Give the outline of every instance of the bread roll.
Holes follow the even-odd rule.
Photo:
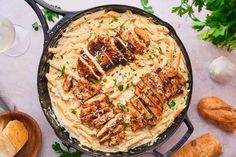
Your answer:
[[[10,121],[0,135],[0,157],[13,157],[24,145],[28,140],[28,132],[24,125],[24,124],[17,120],[13,120],[15,121]]]
[[[172,157],[215,157],[221,154],[222,152],[222,147],[221,145],[212,135],[208,133],[192,141],[178,150],[178,151],[171,156]]]
[[[225,130],[229,132],[234,132],[234,131],[236,128],[236,109],[229,105],[227,103],[220,99],[216,97],[207,97],[202,99],[201,99],[198,104],[198,110],[200,114],[201,115],[213,123]]]

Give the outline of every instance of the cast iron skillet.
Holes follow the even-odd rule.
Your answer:
[[[41,23],[43,29],[44,35],[44,47],[39,66],[38,73],[38,87],[39,99],[44,113],[51,126],[52,126],[57,136],[65,143],[70,145],[76,149],[81,151],[87,154],[95,156],[104,156],[108,155],[120,157],[127,156],[137,156],[143,154],[152,154],[158,157],[165,157],[169,156],[183,145],[187,140],[190,136],[193,131],[193,127],[187,116],[187,111],[191,100],[193,80],[192,79],[192,71],[190,61],[188,55],[184,46],[172,26],[157,17],[142,10],[134,7],[122,5],[106,5],[92,8],[87,10],[74,12],[65,11],[57,9],[41,0],[25,0],[33,9],[36,13]],[[147,17],[151,17],[154,21],[156,23],[163,25],[169,29],[170,31],[169,35],[173,37],[182,51],[186,62],[189,73],[190,92],[186,104],[187,106],[183,112],[177,117],[172,125],[163,133],[157,137],[155,142],[150,146],[151,142],[142,145],[135,148],[131,149],[127,152],[108,153],[100,151],[96,151],[89,148],[85,146],[81,145],[79,141],[73,138],[70,138],[69,134],[59,123],[52,109],[47,85],[47,80],[44,75],[49,72],[49,65],[47,61],[52,58],[52,55],[48,53],[48,47],[55,47],[59,38],[60,38],[65,29],[69,24],[71,22],[89,13],[92,13],[103,9],[108,10],[113,10],[122,13],[130,9],[134,13]],[[172,136],[182,123],[183,122],[187,125],[188,129],[182,138],[178,142],[178,143],[171,148],[164,154],[159,153],[156,149],[158,148]],[[64,17],[51,29],[49,29],[48,25],[38,5],[44,8],[46,8],[59,14]]]

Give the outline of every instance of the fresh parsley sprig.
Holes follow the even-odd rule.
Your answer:
[[[232,51],[236,46],[236,1],[234,0],[194,0],[190,2],[189,0],[181,0],[181,4],[179,6],[175,7],[172,8],[172,12],[177,14],[182,17],[183,15],[187,14],[193,21],[193,29],[199,32],[201,31],[201,34],[197,37],[199,37],[199,39],[211,42],[218,47],[226,47],[228,51]],[[203,8],[207,8],[205,9],[209,11],[209,13],[206,17],[205,21],[201,21],[195,16],[194,7],[196,7],[198,12],[201,12]]]
[[[78,150],[74,152],[71,152],[70,150],[70,146],[65,144],[63,144],[66,148],[68,150],[64,150],[63,147],[62,149],[59,143],[55,142],[55,144],[52,144],[52,148],[58,155],[59,153],[59,157],[80,157],[83,153]]]
[[[141,0],[141,4],[142,4],[144,10],[150,13],[154,13],[154,11],[152,7],[153,6],[151,6],[147,3],[149,3],[149,0]]]
[[[56,13],[52,11],[45,8],[43,9],[42,9],[44,17],[49,21],[52,22],[56,22],[54,20],[59,18],[59,15]],[[58,6],[54,6],[55,8],[60,9],[62,9]]]
[[[52,11],[45,8],[42,9],[43,14],[47,21],[51,22],[55,22],[55,20],[59,18],[59,15],[56,13]],[[41,27],[42,26],[37,23],[39,22],[34,22],[32,25],[33,29],[36,31],[38,31]],[[56,8],[61,9],[59,6],[53,6]]]

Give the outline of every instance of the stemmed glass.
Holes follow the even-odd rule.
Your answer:
[[[22,55],[27,51],[30,45],[30,38],[29,34],[22,26],[15,24],[13,24],[10,20],[5,17],[0,15],[0,53],[3,53],[9,56],[14,57]]]

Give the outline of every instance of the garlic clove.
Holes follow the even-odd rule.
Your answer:
[[[234,63],[226,57],[225,56],[221,56],[213,60],[209,67],[209,72],[212,79],[220,83],[224,83],[230,81],[236,74],[236,64]]]

